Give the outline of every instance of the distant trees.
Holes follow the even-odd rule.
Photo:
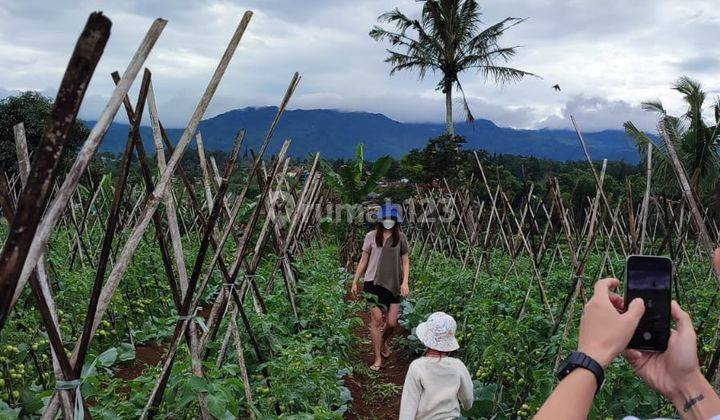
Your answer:
[[[463,178],[466,172],[465,167],[472,153],[460,147],[467,142],[463,136],[444,134],[430,139],[424,149],[412,149],[400,162],[401,173],[408,178],[416,182],[428,183],[437,180],[447,179],[450,183]]]
[[[44,131],[45,121],[52,109],[52,100],[43,96],[38,92],[27,91],[17,95],[0,100],[0,167],[4,172],[13,173],[17,171],[17,159],[13,127],[20,122],[24,123],[29,152],[33,153],[41,139]],[[66,164],[74,158],[76,152],[89,134],[89,129],[80,121],[76,121],[69,134],[68,141],[64,151],[64,158],[60,165]]]
[[[475,70],[484,78],[499,84],[514,82],[533,74],[506,65],[517,52],[517,46],[504,47],[497,43],[506,30],[524,21],[523,19],[509,17],[484,29],[480,29],[482,12],[476,0],[424,0],[420,20],[411,19],[397,8],[378,17],[379,22],[394,25],[394,31],[375,25],[369,35],[377,41],[388,40],[394,49],[389,49],[386,61],[392,65],[391,74],[403,70],[417,70],[421,79],[425,77],[428,71],[441,73],[442,77],[436,88],[445,94],[447,135],[454,135],[453,118],[452,90],[455,86],[460,91],[467,120],[471,122],[473,118],[458,76],[467,70]]]
[[[498,186],[505,192],[512,204],[523,202],[526,198],[531,183],[534,184],[533,195],[544,198],[548,193],[552,178],[556,177],[569,209],[575,214],[579,214],[588,206],[589,200],[595,197],[596,187],[594,178],[589,171],[586,162],[563,162],[547,159],[502,154],[492,155],[483,150],[477,150],[478,156],[482,165],[490,190],[494,192]],[[470,187],[474,195],[482,200],[490,200],[473,152],[462,148],[465,142],[463,136],[450,136],[446,134],[430,139],[424,149],[414,149],[400,160],[400,175],[407,178],[412,182],[428,184],[438,181],[439,187],[444,188],[444,179],[452,189],[467,183],[472,177],[474,181]],[[607,197],[626,197],[626,180],[629,179],[633,189],[636,193],[633,198],[635,206],[639,204],[645,183],[642,173],[642,166],[618,161],[608,162],[603,188]],[[601,163],[597,162],[595,166],[599,172]]]
[[[698,81],[687,77],[682,77],[675,82],[672,89],[682,93],[687,109],[680,117],[669,115],[661,102],[657,100],[643,102],[643,108],[657,113],[662,117],[667,117],[671,136],[679,158],[687,173],[692,187],[700,196],[707,198],[718,192],[720,172],[720,156],[717,151],[720,146],[720,132],[718,128],[720,121],[720,102],[716,101],[711,108],[712,114],[710,120],[716,124],[709,127],[703,115],[707,95]],[[630,120],[623,125],[627,134],[636,141],[639,151],[646,157],[648,143],[653,142],[653,176],[662,191],[663,186],[672,194],[678,192],[677,183],[664,143],[654,141],[646,134],[637,128]]]

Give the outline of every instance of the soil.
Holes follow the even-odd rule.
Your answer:
[[[165,353],[165,349],[164,345],[156,343],[148,343],[144,344],[138,344],[135,348],[135,352],[136,356],[134,361],[120,365],[115,371],[116,377],[121,378],[126,381],[128,381],[139,377],[147,366],[155,366],[162,360]]]
[[[360,372],[346,378],[345,385],[350,389],[353,399],[345,416],[346,419],[397,419],[399,412],[402,386],[404,382],[405,376],[413,357],[407,349],[399,346],[398,339],[407,333],[403,328],[398,326],[392,348],[392,355],[385,360],[380,373],[369,375]],[[360,343],[358,363],[370,366],[375,360],[367,326],[369,322],[369,313],[360,310],[356,315],[363,319],[363,325],[358,325],[354,331]],[[381,383],[394,384],[397,391],[393,395],[386,397],[379,396],[373,390]]]
[[[136,358],[129,363],[122,364],[114,371],[116,376],[126,381],[132,380],[140,376],[145,368],[149,366],[155,366],[159,363],[164,360],[166,349],[166,343],[160,343],[151,342],[143,344],[137,344],[135,348]],[[211,305],[207,305],[199,310],[197,314],[207,320],[211,309]]]

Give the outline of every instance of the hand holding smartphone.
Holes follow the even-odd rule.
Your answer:
[[[628,257],[626,264],[626,280],[625,302],[626,308],[633,299],[639,297],[643,299],[645,306],[645,311],[627,348],[642,350],[662,352],[667,349],[670,332],[670,312],[673,265],[671,260],[666,257],[632,255]]]

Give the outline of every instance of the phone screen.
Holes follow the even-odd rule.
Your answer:
[[[639,297],[643,299],[645,304],[645,312],[630,342],[628,347],[641,350],[666,351],[670,332],[670,311],[672,278],[673,272],[671,259],[663,257],[637,256],[630,256],[627,261],[627,276],[625,302],[627,306],[635,298]]]

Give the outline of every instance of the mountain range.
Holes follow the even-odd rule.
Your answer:
[[[269,149],[270,153],[278,152],[283,139],[293,139],[290,149],[292,156],[301,157],[319,151],[322,157],[329,158],[353,157],[357,143],[363,142],[365,155],[370,160],[385,155],[400,158],[414,148],[423,148],[429,138],[443,134],[446,125],[439,123],[404,123],[393,120],[382,114],[365,112],[349,112],[325,109],[298,110],[287,110],[279,122]],[[489,120],[479,119],[472,124],[456,123],[456,134],[465,136],[467,149],[484,149],[491,153],[541,157],[561,161],[585,159],[575,131],[568,130],[548,129],[517,129],[498,126]],[[202,121],[199,126],[207,150],[229,151],[239,129],[244,128],[246,132],[245,148],[257,150],[262,143],[269,126],[277,111],[277,107],[250,107],[229,111]],[[621,130],[605,130],[600,132],[583,133],[593,159],[622,160],[631,163],[638,163],[639,155],[633,141]],[[121,153],[128,135],[128,125],[113,122],[99,149],[104,152]],[[144,143],[150,150],[154,150],[150,128],[142,126],[141,133]],[[167,128],[168,135],[175,142],[179,141],[183,128]],[[91,121],[86,123],[91,126],[95,123]]]

